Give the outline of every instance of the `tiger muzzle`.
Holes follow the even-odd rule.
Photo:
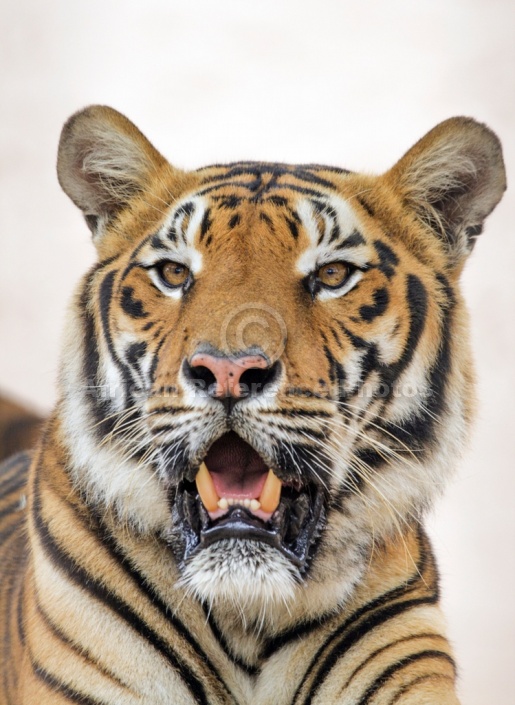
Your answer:
[[[173,521],[181,540],[173,542],[172,547],[180,564],[185,564],[193,555],[221,541],[238,539],[244,541],[265,543],[278,551],[295,565],[301,574],[307,570],[325,522],[326,501],[324,488],[312,482],[281,480],[282,472],[268,467],[264,460],[253,448],[234,432],[229,432],[216,441],[209,450],[194,480],[184,478],[175,489],[171,499]]]

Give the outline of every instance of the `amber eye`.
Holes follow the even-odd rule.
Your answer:
[[[158,268],[159,273],[164,283],[169,287],[178,288],[183,286],[188,282],[190,275],[190,270],[185,265],[175,262],[168,261],[161,264]]]
[[[320,267],[316,273],[316,277],[319,283],[326,287],[333,288],[341,287],[345,282],[350,274],[350,270],[349,266],[342,262],[332,262],[334,263],[329,263]]]

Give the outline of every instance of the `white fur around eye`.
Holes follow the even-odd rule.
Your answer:
[[[345,295],[360,281],[363,276],[363,271],[359,270],[355,270],[350,276],[342,287],[335,289],[320,288],[316,295],[320,301],[337,298]]]

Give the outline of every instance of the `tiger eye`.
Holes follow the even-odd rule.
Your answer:
[[[168,286],[175,287],[181,287],[186,283],[190,275],[190,271],[186,266],[176,262],[167,262],[160,268],[160,273],[163,280]]]
[[[322,285],[334,288],[342,286],[349,274],[349,268],[344,262],[334,262],[321,266],[317,272],[317,279]]]

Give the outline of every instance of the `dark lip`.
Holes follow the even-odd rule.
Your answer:
[[[230,539],[239,539],[264,543],[276,549],[304,574],[309,567],[310,561],[315,552],[316,544],[325,523],[326,509],[326,500],[322,489],[313,485],[307,485],[297,490],[292,487],[284,487],[279,506],[267,522],[255,516],[244,507],[234,506],[224,516],[213,520],[203,506],[193,483],[185,481],[178,486],[172,505],[172,514],[176,527],[180,530],[175,535],[181,537],[180,546],[175,541],[173,547],[180,564],[184,564],[199,552],[219,541]]]

